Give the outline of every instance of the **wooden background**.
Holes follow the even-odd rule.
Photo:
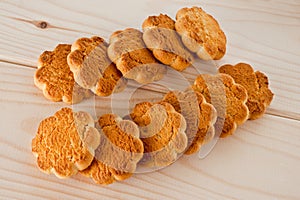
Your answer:
[[[188,1],[170,0],[166,1],[156,0],[100,1],[18,0],[10,1],[0,0],[0,108],[1,112],[0,127],[0,199],[153,199],[247,199],[251,200],[300,199],[300,90],[300,0],[192,0]],[[275,94],[274,99],[264,118],[254,121],[250,121],[239,127],[234,136],[220,140],[210,154],[202,160],[197,155],[181,157],[175,164],[156,172],[135,175],[126,181],[103,187],[95,184],[90,180],[79,175],[62,181],[54,176],[41,173],[35,165],[35,160],[31,152],[31,140],[35,134],[39,121],[66,105],[62,103],[53,103],[45,99],[40,91],[33,85],[33,75],[35,71],[37,58],[43,51],[52,49],[59,43],[71,43],[79,37],[97,35],[107,39],[113,31],[123,29],[127,27],[140,28],[143,21],[147,16],[165,13],[174,18],[177,10],[182,7],[195,5],[200,6],[216,18],[227,35],[228,49],[226,56],[221,60],[214,63],[202,63],[197,70],[204,72],[215,70],[215,65],[219,66],[224,63],[234,64],[241,61],[250,63],[257,70],[265,72],[269,77],[272,89]],[[110,103],[109,98],[97,98],[75,105],[76,109],[91,109],[91,103],[95,104],[97,112],[105,112]],[[115,96],[114,107],[122,109],[122,95]],[[172,73],[168,73],[167,80],[176,85],[179,81],[172,79]],[[196,74],[190,69],[183,73],[193,78]],[[152,85],[147,91],[160,89]]]

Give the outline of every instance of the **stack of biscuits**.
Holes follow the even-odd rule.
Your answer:
[[[233,134],[238,126],[250,119],[259,119],[265,112],[272,100],[273,94],[270,89],[267,76],[261,72],[255,71],[249,64],[239,63],[235,65],[224,65],[218,68],[218,74],[198,74],[193,84],[182,91],[176,90],[167,92],[162,99],[156,102],[143,102],[136,104],[129,116],[120,117],[112,113],[104,114],[95,121],[89,113],[82,111],[76,112],[70,108],[65,107],[40,122],[36,135],[32,141],[32,151],[36,157],[39,169],[46,173],[53,173],[60,178],[66,178],[78,173],[91,178],[97,183],[104,185],[129,178],[136,171],[139,166],[155,169],[173,164],[183,154],[190,155],[198,152],[201,147],[216,137],[225,137]],[[60,44],[52,51],[46,51],[41,54],[38,61],[38,68],[34,76],[34,82],[37,87],[42,90],[45,97],[55,102],[62,101],[69,104],[78,103],[94,94],[101,97],[108,96],[115,92],[122,92],[126,86],[128,81],[135,81],[141,84],[148,84],[162,79],[168,69],[171,68],[180,72],[193,65],[196,58],[207,60],[219,60],[226,54],[226,36],[214,18],[198,7],[180,9],[177,13],[175,20],[164,14],[148,17],[142,24],[143,31],[131,28],[114,32],[107,43],[103,38],[96,36],[89,38],[80,38],[71,45],[67,44]]]

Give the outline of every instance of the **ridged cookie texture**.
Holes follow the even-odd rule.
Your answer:
[[[97,128],[100,133],[100,146],[96,149],[95,158],[91,166],[80,172],[84,175],[92,178],[96,183],[106,185],[115,182],[116,180],[120,181],[129,178],[135,171],[138,163],[143,156],[144,147],[142,142],[139,137],[139,130],[136,124],[131,121],[127,120],[123,120],[116,115],[112,114],[106,114],[99,117],[97,124]]]
[[[160,63],[155,59],[150,50],[146,47],[142,37],[144,35],[139,30],[131,28],[126,29],[121,31],[117,31],[113,33],[110,37],[110,44],[108,48],[108,55],[111,60],[115,63],[117,67],[122,73],[125,78],[132,79],[143,84],[150,83],[162,79],[166,71],[166,66]]]
[[[249,111],[246,105],[247,99],[248,97],[246,89],[242,85],[235,83],[232,77],[226,74],[220,74],[214,75],[206,74],[202,74],[197,77],[192,87],[196,91],[202,94],[205,98],[207,102],[212,104],[216,108],[218,117],[215,126],[216,132],[221,132],[220,137],[225,137],[234,133],[238,125],[242,124],[248,119],[249,115]]]
[[[187,137],[185,133],[186,127],[186,122],[183,116],[177,112],[175,110],[172,105],[164,102],[158,103],[143,102],[136,105],[130,115],[132,119],[139,127],[140,131],[141,139],[144,145],[144,155],[142,159],[139,164],[145,167],[153,168],[158,167],[165,167],[171,164],[177,160],[179,156],[183,153],[187,146]]]
[[[199,58],[206,60],[216,60],[220,59],[225,55],[226,49],[226,37],[215,18],[205,12],[202,8],[198,7],[194,7],[190,8],[183,8],[178,11],[176,15],[176,20],[175,27],[177,31],[181,36],[184,44],[188,49],[197,54]]]
[[[94,157],[95,151],[100,143],[100,136],[98,130],[94,126],[94,120],[88,113],[80,111],[81,112],[75,112],[69,108],[63,108],[54,114],[54,115],[43,120],[39,125],[36,136],[32,141],[32,152],[37,158],[37,164],[40,170],[46,173],[53,173],[60,178],[66,178],[76,174],[80,170],[86,169],[91,163]]]
[[[273,94],[269,87],[268,77],[261,72],[257,71],[255,72],[251,66],[251,65],[244,63],[239,63],[235,65],[224,65],[219,68],[219,72],[227,74],[231,76],[235,81],[237,83],[243,86],[247,91],[248,95],[248,99],[246,104],[248,108],[250,113],[249,115],[249,119],[257,119],[261,117],[265,113],[266,109],[270,104],[273,98]]]
[[[91,89],[96,95],[101,96],[108,96],[115,92],[121,92],[126,86],[127,80],[123,78],[121,73],[116,67],[114,63],[108,58],[107,51],[108,44],[104,40],[102,37],[94,36],[90,38],[81,38],[77,40],[72,44],[71,51],[67,58],[70,69],[74,74],[74,78],[77,83],[82,87],[86,89]]]
[[[175,69],[175,70],[182,71],[192,64],[194,61],[193,55],[188,51],[182,43],[180,37],[177,33],[175,29],[175,21],[165,14],[161,14],[158,16],[149,16],[143,23],[142,27],[144,32],[143,35],[143,39],[147,47],[152,51],[155,58],[161,62]]]
[[[90,91],[83,88],[76,84],[73,75],[67,62],[67,57],[71,50],[71,45],[65,44],[60,44],[52,51],[46,51],[41,54],[38,61],[38,68],[35,73],[34,78],[34,82],[37,87],[42,90],[44,95],[46,98],[56,102],[61,101],[71,104],[77,103],[81,102],[84,98],[90,97],[91,95]]]
[[[186,149],[185,154],[189,155],[197,152],[201,147],[203,145],[209,142],[215,136],[214,124],[217,118],[217,113],[215,109],[211,104],[207,103],[203,95],[198,92],[196,92],[191,89],[187,89],[185,92],[179,91],[172,91],[166,94],[161,102],[166,102],[172,105],[177,112],[183,115],[185,119],[187,124],[186,133],[188,140],[188,144]]]

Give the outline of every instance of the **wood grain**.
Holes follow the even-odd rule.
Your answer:
[[[299,81],[300,73],[300,42],[299,38],[300,28],[300,2],[296,0],[285,1],[281,0],[262,1],[258,0],[233,0],[219,1],[201,0],[181,1],[177,0],[163,1],[159,0],[105,1],[41,1],[36,0],[26,1],[5,1],[0,1],[0,107],[1,113],[0,128],[0,199],[152,199],[255,199],[262,200],[285,199],[294,200],[299,199],[300,172],[300,103]],[[197,61],[195,68],[189,68],[181,74],[169,70],[167,76],[160,82],[142,87],[130,81],[126,91],[106,98],[92,98],[72,107],[76,110],[84,110],[89,112],[95,117],[111,111],[124,116],[135,103],[146,100],[157,100],[169,89],[183,89],[200,73],[215,73],[218,66],[227,63],[248,62],[257,70],[263,71],[269,76],[271,87],[275,95],[274,99],[265,116],[259,120],[249,121],[239,127],[234,136],[219,141],[211,153],[204,159],[199,159],[197,155],[181,157],[175,164],[156,172],[144,174],[136,174],[128,180],[105,187],[96,185],[89,179],[78,175],[66,180],[61,180],[52,175],[46,175],[39,171],[35,164],[35,159],[30,150],[31,142],[40,121],[67,104],[50,102],[44,98],[40,90],[34,86],[33,79],[37,58],[43,51],[52,49],[59,43],[71,43],[79,37],[98,35],[108,39],[113,31],[130,27],[139,28],[147,16],[167,12],[173,19],[179,7],[199,5],[217,18],[228,38],[227,54],[222,60],[214,62]],[[147,94],[151,95],[152,99],[146,98]]]

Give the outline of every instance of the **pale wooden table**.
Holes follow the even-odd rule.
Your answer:
[[[0,127],[0,199],[151,199],[247,199],[251,200],[300,199],[300,80],[300,0],[226,0],[222,1],[200,0],[183,1],[175,0],[95,1],[30,1],[8,1],[0,0],[0,45],[0,108],[1,112]],[[129,27],[140,28],[143,20],[149,15],[166,13],[173,17],[179,8],[194,5],[200,6],[218,19],[228,38],[228,50],[226,56],[215,64],[229,63],[234,64],[240,61],[251,63],[253,67],[266,73],[269,77],[272,89],[275,94],[272,104],[263,118],[255,121],[250,121],[239,127],[234,136],[219,141],[211,153],[204,159],[198,159],[197,155],[189,157],[185,156],[169,167],[156,172],[144,174],[136,174],[128,180],[105,187],[96,185],[90,180],[78,175],[66,180],[57,179],[54,175],[42,174],[35,165],[35,160],[30,149],[31,140],[34,136],[39,122],[43,118],[51,115],[66,104],[46,101],[41,92],[33,85],[33,76],[38,55],[45,50],[51,50],[59,43],[71,43],[77,38],[85,36],[98,35],[107,39],[113,31]],[[105,109],[106,100],[97,99],[98,110]],[[82,103],[80,108],[85,108],[86,103]],[[44,20],[47,24],[39,23]]]

